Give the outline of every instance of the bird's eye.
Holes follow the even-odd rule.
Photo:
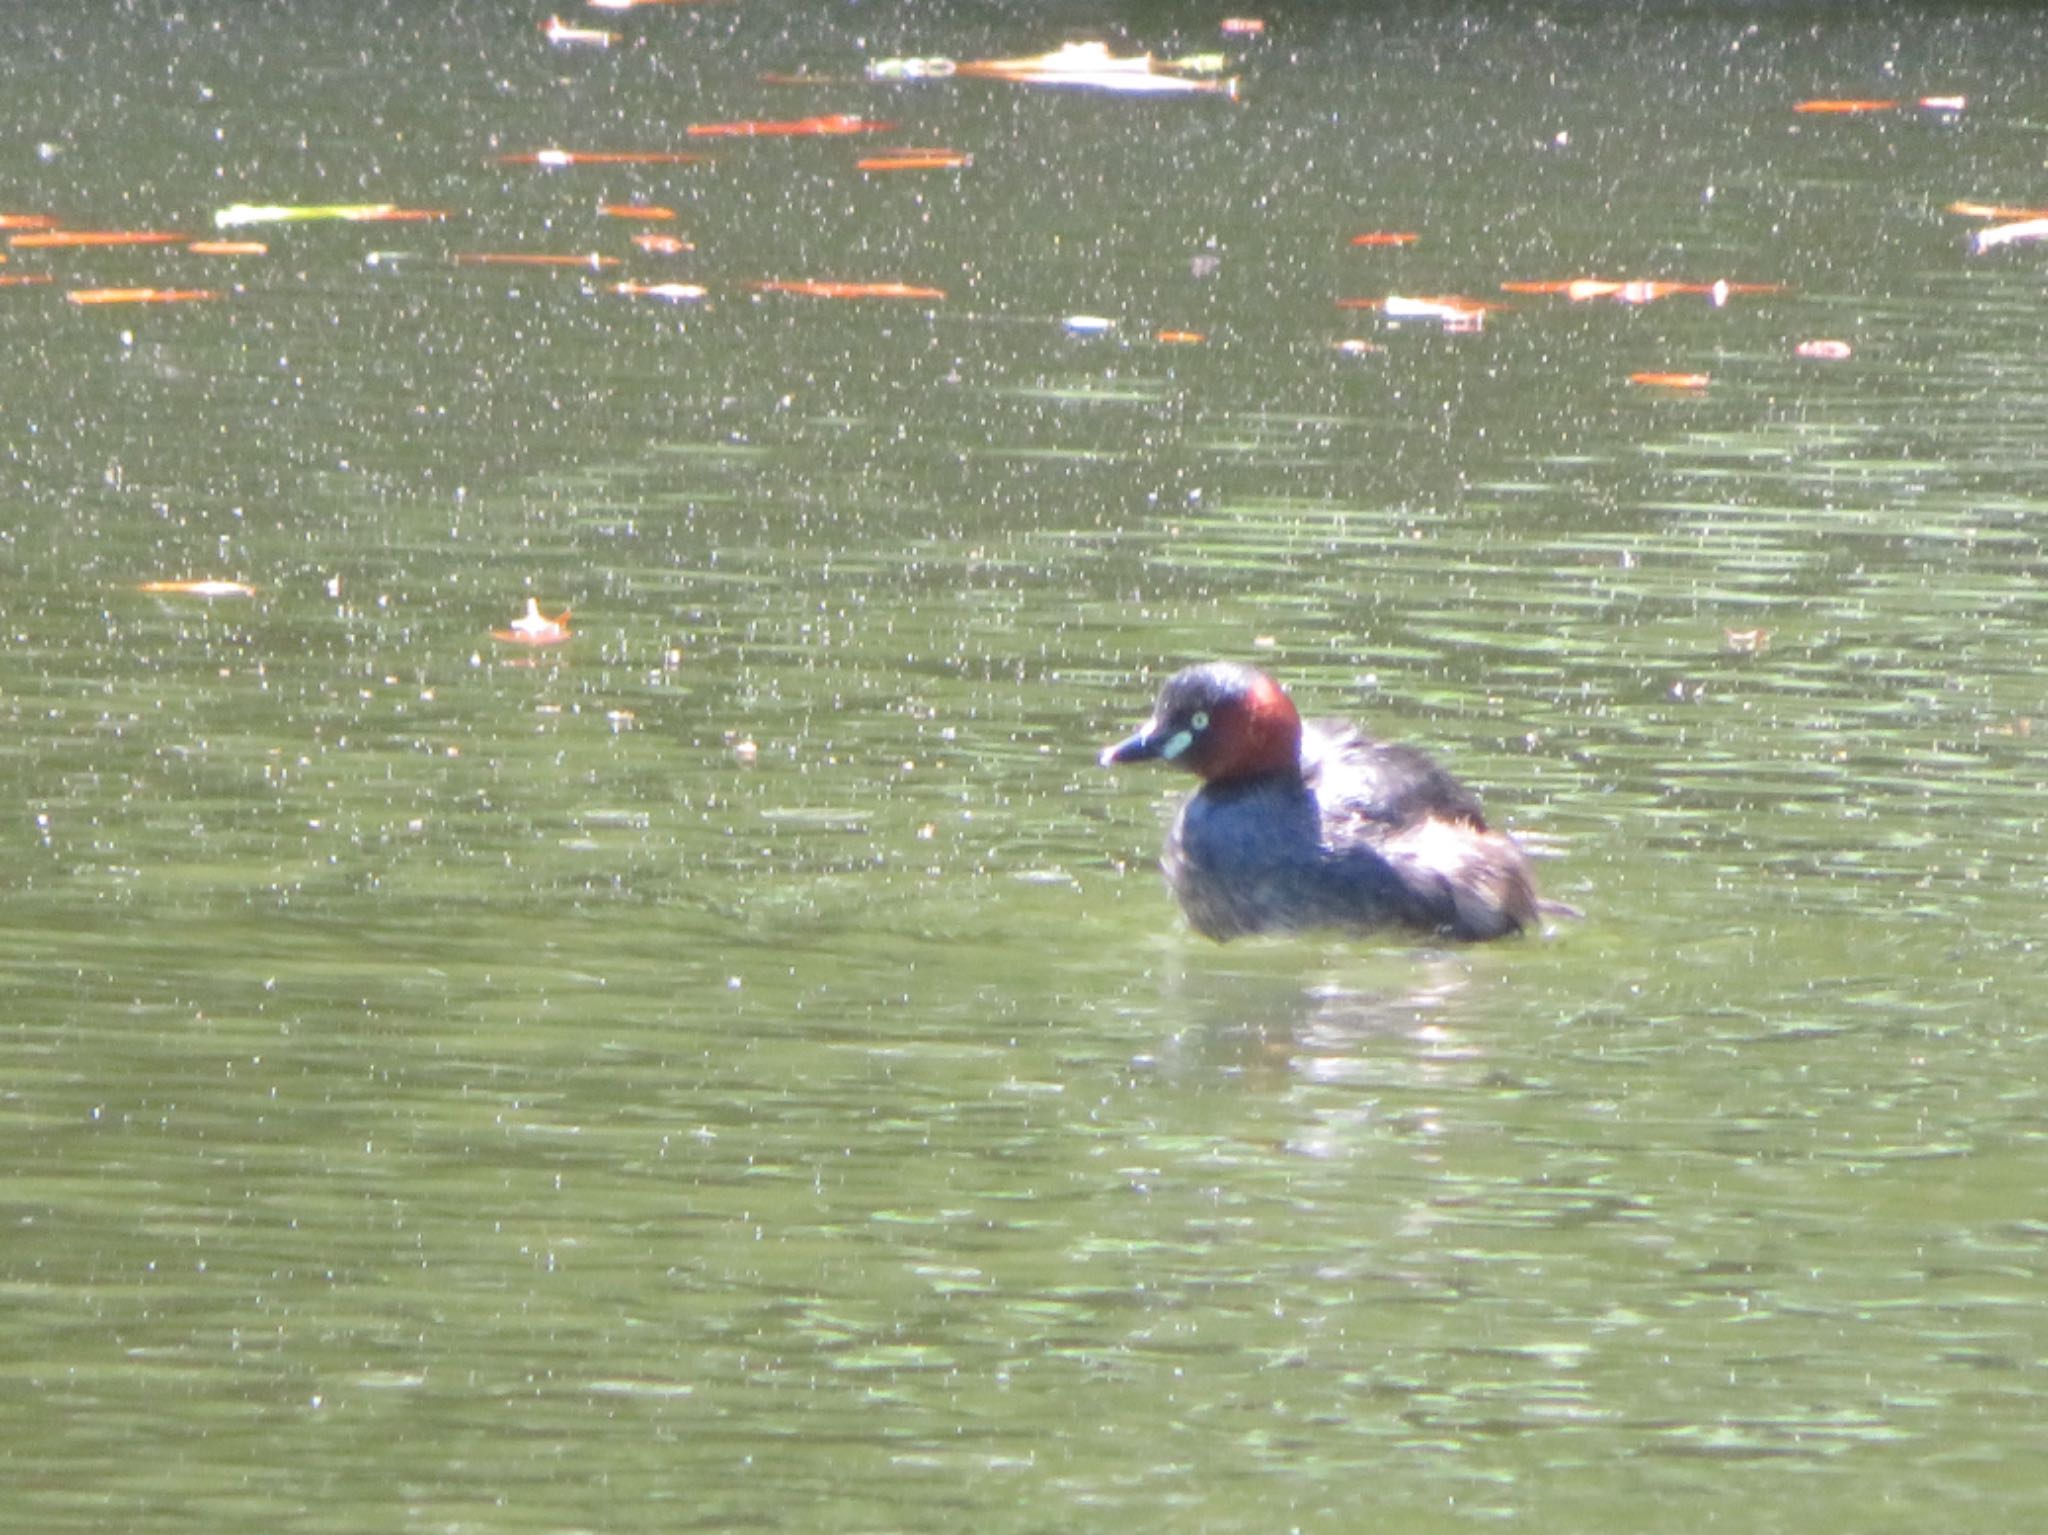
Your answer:
[[[1198,711],[1190,717],[1190,724],[1193,730],[1199,731],[1207,728],[1210,722],[1210,715],[1205,711]]]

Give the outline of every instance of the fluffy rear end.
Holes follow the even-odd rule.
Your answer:
[[[1427,817],[1393,834],[1383,843],[1382,854],[1399,875],[1417,905],[1440,931],[1461,939],[1483,940],[1504,936],[1538,924],[1538,901],[1525,856],[1514,840],[1503,833],[1477,830],[1471,824]]]

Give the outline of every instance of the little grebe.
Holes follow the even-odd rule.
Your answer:
[[[1303,721],[1275,679],[1250,666],[1218,662],[1186,668],[1164,683],[1151,719],[1132,737],[1101,752],[1102,765],[1161,759],[1195,772],[1204,783],[1182,806],[1165,845],[1165,877],[1194,929],[1217,942],[1256,932],[1332,927],[1358,930],[1397,927],[1459,939],[1491,939],[1537,925],[1540,906],[1524,852],[1510,836],[1487,827],[1477,797],[1417,748],[1373,741],[1352,725]]]

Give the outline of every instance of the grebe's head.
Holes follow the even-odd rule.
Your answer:
[[[1276,772],[1299,772],[1302,723],[1293,703],[1273,678],[1253,666],[1215,661],[1181,670],[1161,688],[1152,717],[1135,735],[1102,751],[1102,766],[1158,759],[1186,768],[1209,782],[1228,782]]]

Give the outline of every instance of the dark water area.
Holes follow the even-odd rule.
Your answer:
[[[737,4],[563,10],[611,43],[552,43],[522,5],[21,7],[0,17],[0,388],[0,781],[14,822],[0,874],[0,1292],[0,1523],[31,1530],[1349,1529],[1366,1509],[1402,1528],[2018,1529],[2033,1515],[2048,1381],[2040,745],[2048,250],[1971,238],[2048,210],[2036,81],[2044,24],[2026,9],[1656,4],[1272,9],[1252,36],[1197,8]],[[1256,659],[1305,707],[1427,745],[1476,787],[1582,919],[1486,947],[1314,937],[1212,945],[1187,931],[1154,867],[1180,781],[1094,765],[1179,664]],[[1136,96],[966,76],[870,79],[878,60],[1014,58],[1089,39],[1168,61],[1218,51],[1217,90]],[[434,218],[228,220],[234,205],[388,205]],[[35,221],[182,237],[147,246],[24,241]],[[691,128],[838,117],[889,128],[731,136]],[[497,639],[531,602],[572,631],[551,646]],[[942,169],[859,169],[917,147],[963,157]],[[541,151],[702,159],[533,165]],[[923,295],[837,297],[801,284],[897,284]],[[249,587],[212,598],[144,585],[204,579]]]

